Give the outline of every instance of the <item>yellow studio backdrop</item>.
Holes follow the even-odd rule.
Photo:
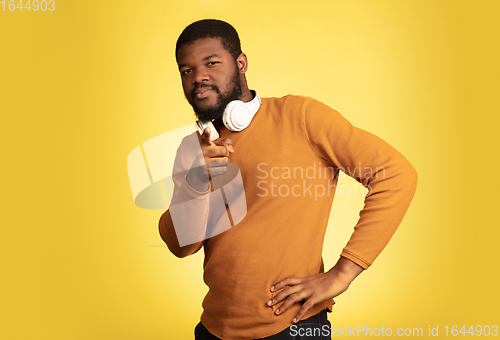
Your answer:
[[[12,11],[7,0],[0,4],[0,128],[1,138],[0,339],[192,339],[206,289],[202,279],[203,252],[178,260],[167,249],[158,235],[157,223],[162,211],[140,209],[134,205],[127,175],[127,156],[134,147],[160,134],[193,123],[194,115],[183,94],[174,56],[175,40],[186,25],[201,18],[218,18],[232,23],[240,34],[243,50],[249,57],[248,84],[265,97],[298,94],[311,96],[338,110],[355,125],[380,136],[403,153],[420,173],[416,196],[400,228],[373,266],[354,281],[349,290],[338,298],[330,319],[335,329],[365,325],[372,328],[422,328],[426,337],[429,329],[439,326],[439,338],[446,338],[444,326],[454,326],[500,325],[498,225],[499,157],[500,2],[496,1],[265,1],[77,1],[55,0],[53,9],[21,9],[17,0]],[[333,266],[358,217],[363,197],[346,191],[336,196],[325,244],[324,256],[326,268]],[[342,183],[352,188],[351,179],[343,178]]]

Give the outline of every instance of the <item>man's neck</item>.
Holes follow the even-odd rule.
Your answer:
[[[245,81],[242,85],[242,95],[240,98],[240,100],[244,102],[248,102],[252,100],[254,98],[254,94],[250,91],[246,82]]]

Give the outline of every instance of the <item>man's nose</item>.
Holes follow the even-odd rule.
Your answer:
[[[208,81],[209,79],[209,75],[207,71],[206,73],[206,70],[202,68],[198,68],[193,70],[194,74],[193,81],[195,83],[200,83],[200,84],[204,81]]]

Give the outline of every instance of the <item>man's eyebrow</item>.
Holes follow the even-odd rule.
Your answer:
[[[214,57],[222,58],[221,57],[221,56],[217,54],[213,54],[209,56],[203,58],[202,61],[205,61]]]
[[[221,56],[217,54],[214,54],[207,56],[202,59],[202,61],[205,61],[215,57],[220,58],[221,58]],[[177,64],[179,69],[184,67],[188,67],[188,64],[186,63]]]

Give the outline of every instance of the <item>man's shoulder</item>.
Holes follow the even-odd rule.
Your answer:
[[[281,97],[263,97],[262,100],[267,102],[274,103],[305,103],[309,101],[317,101],[317,100],[311,97],[302,95],[289,94]]]
[[[261,102],[269,108],[273,107],[278,108],[280,107],[288,112],[290,110],[300,112],[318,111],[322,112],[329,111],[336,111],[326,104],[310,96],[289,94],[281,97],[263,97]]]

